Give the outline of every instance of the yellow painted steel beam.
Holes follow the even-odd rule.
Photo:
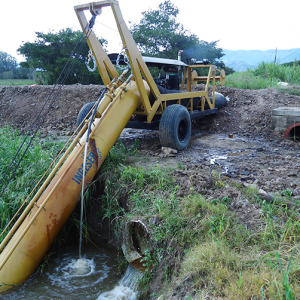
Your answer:
[[[134,78],[137,84],[138,90],[141,96],[143,106],[147,114],[150,114],[151,105],[143,84],[142,73],[149,86],[153,95],[157,99],[159,95],[159,91],[146,64],[143,59],[140,52],[137,47],[135,42],[125,22],[124,22],[118,2],[117,1],[112,4],[112,8],[114,16],[116,20],[117,26],[129,61]]]
[[[87,37],[87,42],[90,48],[93,52],[99,72],[103,81],[104,85],[110,85],[111,79],[119,76],[118,72],[105,52],[101,44],[96,36],[91,29]],[[75,11],[83,31],[85,30],[86,35],[88,31],[88,22],[86,18],[84,12],[85,5],[82,6],[76,6]]]
[[[185,81],[187,77],[188,68],[185,68],[181,84],[180,90],[183,91],[184,87]]]
[[[78,134],[78,137],[74,139],[67,150],[63,155],[49,175],[42,185],[38,190],[21,215],[5,237],[0,246],[0,253],[10,239],[21,223],[30,211],[30,209],[31,209],[47,186],[49,182],[53,177],[62,164],[76,144],[77,144],[79,138],[80,138],[87,128],[87,125],[85,124]],[[30,195],[26,198],[27,202],[30,197]]]
[[[0,281],[2,285],[0,288],[0,293],[14,285],[20,284],[33,274],[42,261],[53,241],[62,227],[69,217],[76,205],[80,197],[82,174],[84,144],[87,135],[84,135],[59,170],[55,175],[12,237],[0,255]],[[85,180],[86,185],[91,181],[133,113],[140,104],[141,100],[136,83],[134,81],[130,81],[125,88],[124,86],[118,88],[115,93],[116,95],[113,100],[107,95],[105,95],[99,106],[101,106],[102,118],[96,119],[93,123],[89,144],[87,156],[87,166]],[[149,95],[149,89],[145,82],[145,89]],[[108,103],[105,108],[105,102]]]
[[[186,68],[188,69],[187,73],[187,91],[190,92],[191,92],[192,80],[192,69],[190,66]]]
[[[194,77],[193,80],[194,81],[202,81],[206,82],[208,78],[207,76],[196,76],[198,77]],[[210,81],[213,81],[214,79],[218,81],[221,79],[221,76],[217,76],[209,78]]]
[[[134,78],[137,84],[138,90],[141,96],[143,106],[146,114],[150,114],[151,107],[148,96],[143,83],[142,75],[143,75],[150,88],[156,100],[159,96],[159,91],[152,77],[150,72],[143,59],[122,16],[118,1],[112,0],[102,1],[76,6],[75,10],[83,29],[88,24],[84,15],[84,10],[89,10],[95,13],[99,13],[103,7],[110,6],[113,12],[120,35],[124,47],[129,61]],[[92,32],[88,41],[89,45],[93,52],[94,52],[100,74],[105,84],[108,85],[110,81],[109,78],[108,73],[116,77],[118,76],[114,72],[114,68],[104,51],[101,45],[94,40],[94,35]]]
[[[95,10],[101,10],[101,8],[108,6],[109,6],[113,3],[115,3],[118,1],[114,0],[106,0],[104,1],[99,1],[85,4],[74,6],[75,10],[79,11],[90,10],[92,12],[93,10],[96,14]]]
[[[201,91],[199,92],[192,92],[180,93],[164,94],[160,95],[159,99],[161,100],[159,101],[167,101],[171,100],[184,99],[198,97],[206,95],[206,93],[205,91]]]

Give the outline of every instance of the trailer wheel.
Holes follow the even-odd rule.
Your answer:
[[[86,117],[92,108],[94,106],[95,102],[89,102],[91,103],[86,103],[80,110],[78,114],[77,121],[77,127],[79,126]],[[82,129],[82,126],[81,127]]]
[[[161,118],[159,126],[159,136],[160,142],[163,147],[169,147],[178,150],[183,150],[188,147],[191,135],[191,120],[190,115],[187,109],[183,106],[178,104],[174,104],[167,107],[164,111]]]

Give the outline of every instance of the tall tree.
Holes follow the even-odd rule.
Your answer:
[[[3,73],[6,72],[11,72],[13,75],[13,71],[18,67],[18,64],[16,60],[13,56],[10,55],[5,52],[0,51],[0,78],[3,78]]]
[[[72,70],[66,76],[65,84],[81,83],[83,84],[98,83],[102,82],[100,76],[97,70],[92,73],[88,71],[85,62],[89,49],[85,39],[82,40],[83,46],[78,48],[80,49],[78,53],[74,53],[72,57],[71,55],[75,46],[80,38],[82,33],[79,31],[74,31],[68,27],[67,29],[63,29],[56,33],[52,32],[46,33],[36,32],[37,38],[34,43],[27,42],[18,49],[19,53],[25,55],[26,61],[21,63],[21,66],[33,69],[37,69],[41,70],[44,79],[46,83],[51,84],[55,83],[69,58],[70,57],[70,67],[72,65]],[[106,45],[106,40],[100,40],[102,44]]]
[[[184,59],[189,60],[192,58],[201,59],[205,58],[215,63],[219,59],[223,56],[222,49],[217,47],[217,41],[209,43],[198,38],[195,34],[191,34],[188,30],[184,29],[183,25],[176,21],[179,11],[179,10],[170,0],[166,0],[160,4],[156,10],[151,9],[142,13],[143,17],[139,23],[132,26],[131,29],[132,34],[140,50],[144,55],[157,56],[169,58],[177,58],[177,54],[180,49],[184,50],[183,55]]]

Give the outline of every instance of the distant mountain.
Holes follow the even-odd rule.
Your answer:
[[[257,65],[263,61],[266,62],[270,62],[274,61],[275,57],[276,50],[267,50],[263,51],[259,50],[228,50],[226,49],[222,51],[226,54],[222,57],[223,62],[228,66],[232,68],[236,71],[246,71],[248,68],[253,69],[257,67]],[[276,61],[280,63],[286,63],[291,62],[296,60],[300,60],[300,48],[295,49],[283,50],[277,50]]]

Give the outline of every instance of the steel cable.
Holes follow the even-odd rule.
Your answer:
[[[84,188],[85,177],[86,161],[87,152],[89,137],[91,131],[91,127],[96,114],[97,109],[99,105],[107,90],[107,86],[102,92],[100,96],[94,106],[92,115],[91,116],[89,124],[87,131],[87,133],[84,151],[83,166],[82,184],[81,189],[81,204],[80,223],[80,232],[79,251],[79,258],[81,258],[81,253],[82,237],[83,217]]]
[[[38,114],[31,125],[21,145],[17,151],[10,164],[6,169],[4,173],[8,175],[9,171],[10,171],[16,162],[16,160],[24,145],[33,129],[36,128],[28,143],[26,148],[21,157],[15,166],[11,174],[8,178],[6,183],[0,195],[0,200],[3,195],[10,181],[14,176],[19,166],[25,155],[32,143],[42,123],[40,120],[41,116],[47,105],[49,106],[47,112],[51,107],[56,100],[61,90],[63,85],[70,73],[76,61],[80,55],[85,43],[83,43],[83,37],[88,38],[91,32],[92,28],[91,26],[94,25],[95,16],[94,14],[88,25],[86,26],[76,44],[57,80],[51,91],[45,101],[43,105]],[[5,177],[2,177],[0,184],[1,187],[4,183]],[[72,62],[70,64],[71,58],[74,58]],[[55,88],[59,85],[58,89]],[[42,119],[45,120],[45,118]]]

